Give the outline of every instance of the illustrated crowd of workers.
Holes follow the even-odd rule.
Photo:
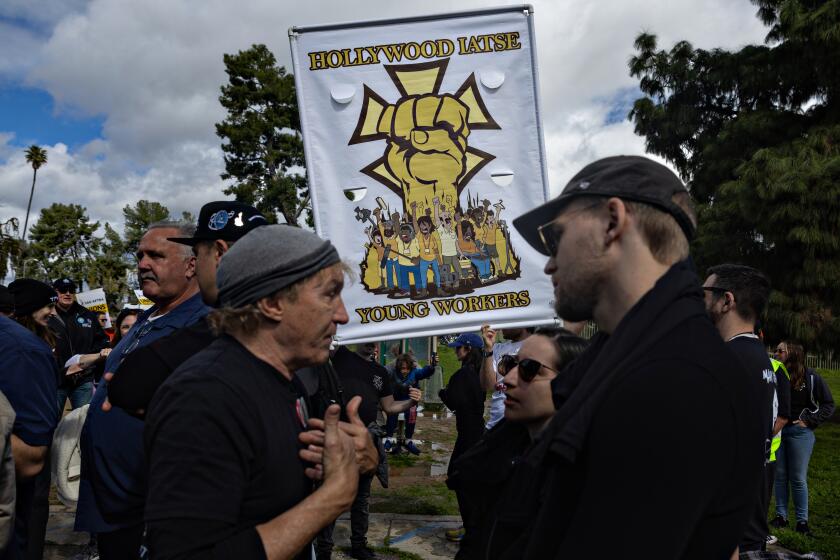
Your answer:
[[[393,374],[375,361],[376,344],[333,349],[335,329],[349,320],[341,295],[347,269],[331,242],[301,228],[269,224],[255,208],[236,202],[211,202],[200,210],[197,227],[177,222],[155,223],[143,234],[137,253],[139,283],[153,308],[120,314],[113,349],[94,315],[74,302],[75,283],[63,278],[52,285],[21,278],[1,292],[0,349],[5,365],[0,381],[0,422],[5,438],[0,487],[0,528],[5,558],[41,558],[47,515],[52,435],[69,398],[73,409],[89,403],[79,443],[81,466],[75,529],[91,535],[90,559],[325,558],[332,556],[334,522],[342,512],[351,511],[351,557],[375,558],[366,538],[372,481],[387,485],[386,447],[419,452],[412,439],[419,380],[432,374],[437,362],[420,368],[408,354],[394,360]],[[462,333],[451,344],[461,365],[439,396],[455,415],[457,435],[446,482],[456,493],[464,527],[448,536],[460,540],[458,558],[609,558],[627,556],[628,542],[646,558],[729,559],[739,552],[763,550],[772,538],[766,521],[770,489],[776,487],[776,526],[788,525],[788,487],[793,495],[797,531],[809,533],[806,476],[816,428],[834,412],[828,384],[804,364],[804,349],[793,340],[782,341],[772,361],[756,331],[771,289],[765,275],[750,267],[726,264],[710,268],[702,285],[688,254],[697,223],[686,187],[669,169],[644,157],[617,156],[596,161],[577,173],[558,197],[512,220],[521,237],[548,260],[544,270],[553,283],[556,315],[571,323],[593,320],[599,331],[588,341],[563,328],[497,330],[486,324],[480,334]],[[380,287],[405,296],[407,267],[422,297],[428,270],[443,293],[443,257],[474,258],[464,244],[477,236],[459,210],[449,216],[436,203],[434,215],[399,224],[396,264],[386,248],[375,257],[384,263]],[[399,220],[382,221],[378,215],[370,243],[389,248]],[[492,266],[476,265],[479,280],[500,267],[485,238],[482,254]],[[433,227],[450,233],[454,219],[459,247],[453,255],[446,234],[430,237]],[[398,414],[407,416],[404,444],[393,439]],[[421,241],[435,244],[435,260],[423,259]],[[401,255],[418,256],[422,264],[400,264]],[[488,421],[484,420],[486,392],[492,392]],[[390,416],[383,429],[377,417],[381,411]]]

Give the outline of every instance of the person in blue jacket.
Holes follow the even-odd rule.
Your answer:
[[[93,396],[80,441],[82,469],[75,525],[75,530],[96,533],[100,560],[131,560],[139,558],[144,526],[143,519],[146,490],[146,464],[143,443],[143,422],[117,406],[107,414],[100,409],[107,396],[107,383],[101,383]],[[155,305],[140,315],[134,326],[112,351],[106,360],[105,371],[119,375],[119,367],[124,357],[132,352],[199,320],[210,311],[201,300],[196,279],[195,258],[190,248],[168,240],[174,236],[192,236],[195,230],[193,226],[176,222],[162,222],[151,226],[141,240],[138,251],[138,277],[144,293]]]
[[[409,399],[409,388],[419,388],[419,382],[432,376],[437,364],[437,356],[433,353],[429,365],[424,367],[415,367],[416,363],[414,357],[409,354],[401,354],[395,361],[392,377],[393,397],[395,401],[404,401]],[[404,447],[412,454],[419,455],[420,451],[412,440],[416,424],[417,406],[412,406],[405,413]],[[385,450],[398,453],[403,444],[401,440],[395,441],[394,436],[398,424],[399,414],[388,415],[386,424],[386,439],[384,443]]]
[[[49,468],[49,450],[59,415],[55,397],[58,387],[59,370],[53,351],[54,338],[47,326],[50,317],[54,312],[56,294],[49,285],[33,279],[18,279],[10,284],[9,291],[14,300],[14,319],[0,316],[0,351],[3,367],[0,377],[0,389],[14,409],[15,415],[11,438],[16,477],[15,482],[16,503],[15,507],[14,534],[2,558],[14,559],[31,557],[43,549],[43,542],[48,514]]]

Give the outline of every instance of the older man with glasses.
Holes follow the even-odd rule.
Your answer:
[[[102,560],[128,560],[139,557],[143,530],[143,508],[145,501],[145,461],[142,438],[143,422],[117,407],[106,415],[100,408],[107,396],[106,385],[101,383],[93,398],[81,436],[82,472],[75,529],[97,534],[99,555]],[[105,371],[117,374],[123,358],[130,353],[201,319],[209,310],[202,301],[196,278],[195,258],[190,247],[170,241],[168,237],[188,237],[193,235],[195,226],[178,222],[160,222],[151,225],[141,240],[138,249],[138,278],[145,296],[154,302],[154,306],[140,315],[135,325],[112,351],[105,363]]]

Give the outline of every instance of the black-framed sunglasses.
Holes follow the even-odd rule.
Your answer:
[[[550,257],[556,256],[559,240],[561,234],[556,229],[554,220],[549,222],[538,227],[537,231],[543,245]],[[603,199],[583,207],[565,213],[566,216],[569,216],[582,213],[589,210],[595,209],[603,204]]]
[[[513,368],[518,366],[519,370],[519,378],[527,382],[531,382],[537,375],[542,368],[545,368],[556,373],[560,373],[555,369],[547,366],[536,360],[527,358],[520,360],[515,356],[511,355],[505,355],[499,360],[498,369],[505,368],[505,375],[510,372]]]

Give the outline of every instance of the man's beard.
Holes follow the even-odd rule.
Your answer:
[[[592,320],[594,311],[607,278],[608,271],[602,268],[602,264],[597,259],[581,265],[576,263],[576,272],[561,281],[555,289],[555,311],[558,317],[568,321],[574,322]]]
[[[715,327],[717,327],[722,318],[722,313],[716,310],[712,307],[706,307],[706,311],[712,322]]]

